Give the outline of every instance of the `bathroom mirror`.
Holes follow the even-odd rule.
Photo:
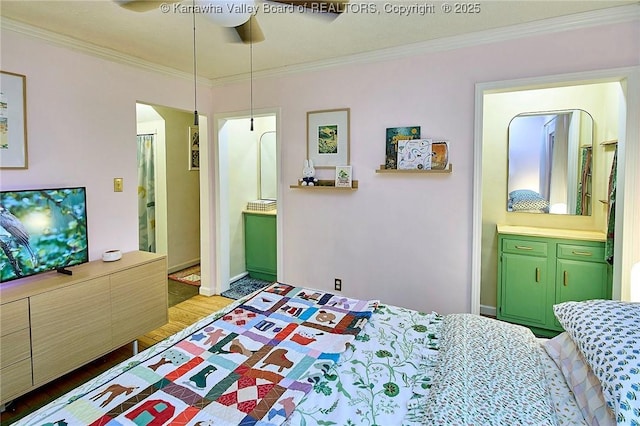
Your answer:
[[[583,110],[575,110],[523,113],[516,116],[511,120],[508,130],[508,174],[507,211],[514,212],[547,213],[577,215],[591,215],[592,206],[593,152],[593,120],[590,114]]]
[[[262,134],[259,141],[260,157],[260,199],[270,199],[275,200],[277,197],[277,182],[276,173],[277,169],[276,160],[276,131],[270,131]]]

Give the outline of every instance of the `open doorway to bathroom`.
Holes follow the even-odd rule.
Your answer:
[[[193,113],[164,106],[136,103],[138,162],[138,180],[139,250],[166,254],[169,275],[168,282],[169,301],[171,306],[174,304],[198,294],[200,282],[200,205],[199,163],[193,161],[192,151],[194,147],[191,138],[196,130],[200,136],[198,128],[193,126]]]
[[[279,245],[278,232],[278,154],[277,111],[267,111],[254,115],[252,131],[250,115],[232,115],[216,118],[217,130],[217,188],[219,208],[216,221],[218,250],[216,259],[219,289],[215,292],[227,297],[238,298],[277,279],[278,249]]]

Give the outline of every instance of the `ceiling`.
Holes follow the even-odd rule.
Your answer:
[[[256,0],[258,11],[256,17],[267,40],[251,46],[241,43],[232,29],[218,26],[201,14],[196,14],[197,68],[199,76],[216,81],[247,74],[252,57],[254,72],[285,69],[298,66],[337,60],[353,55],[465,34],[623,5],[638,4],[637,0],[569,1],[550,0],[540,1],[496,0],[478,2],[479,13],[444,13],[442,1],[398,0],[380,1],[350,0],[348,11],[336,17],[309,12],[277,11],[272,3]],[[83,46],[92,45],[146,62],[186,73],[193,73],[193,14],[173,5],[166,14],[157,8],[144,12],[136,12],[122,7],[112,0],[2,0],[0,12],[4,23],[23,29],[33,27],[74,39]],[[401,14],[399,6],[416,7],[413,13]],[[192,0],[182,0],[189,6]]]

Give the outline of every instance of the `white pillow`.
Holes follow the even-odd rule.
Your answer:
[[[556,364],[562,373],[569,387],[572,391],[585,420],[592,426],[616,425],[616,422],[606,404],[600,383],[587,364],[573,341],[566,331],[553,338],[544,342],[543,347]]]
[[[591,369],[600,382],[607,405],[612,409],[618,425],[627,425],[636,426],[640,425],[640,303],[636,303],[606,300],[591,300],[582,302],[566,302],[554,306],[554,312],[558,320],[574,341]]]

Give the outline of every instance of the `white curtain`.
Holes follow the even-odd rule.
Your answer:
[[[156,252],[155,224],[155,186],[154,175],[155,171],[154,166],[154,135],[148,134],[137,136],[137,141],[138,149],[137,153],[138,175],[138,201],[139,223],[139,248],[141,251]]]

